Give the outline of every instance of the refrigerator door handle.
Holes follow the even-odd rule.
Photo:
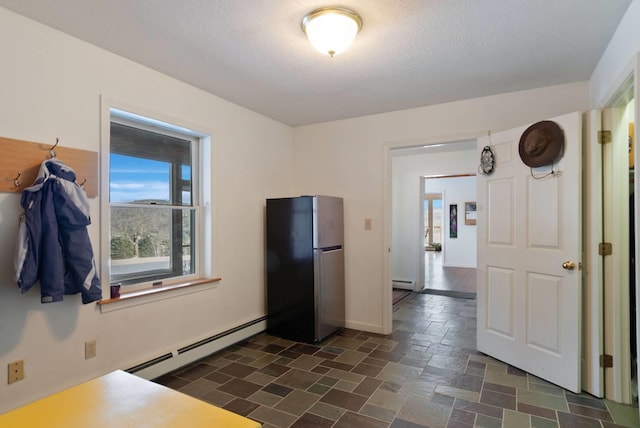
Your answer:
[[[333,247],[328,247],[317,249],[320,251],[325,253],[327,252],[336,251],[340,251],[342,250],[342,246],[331,246]]]

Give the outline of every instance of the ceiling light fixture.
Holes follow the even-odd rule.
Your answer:
[[[337,7],[325,7],[314,10],[302,18],[302,29],[315,49],[331,57],[340,53],[347,49],[353,42],[357,34],[362,27],[362,20],[356,12],[345,8]]]

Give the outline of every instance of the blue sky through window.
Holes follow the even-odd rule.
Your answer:
[[[116,154],[110,154],[110,201],[114,203],[122,202],[120,203],[131,202],[141,200],[151,200],[170,201],[170,163]]]

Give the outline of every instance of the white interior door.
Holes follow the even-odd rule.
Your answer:
[[[538,179],[533,178],[532,171],[537,177],[551,170],[545,167],[532,170],[522,162],[518,153],[519,138],[529,125],[491,135],[496,161],[494,172],[488,176],[479,175],[477,213],[478,237],[477,302],[478,311],[477,342],[480,351],[548,381],[575,392],[580,392],[581,322],[581,149],[582,141],[581,114],[577,112],[551,119],[560,125],[565,135],[564,155],[555,166],[556,174]],[[488,136],[478,140],[478,157],[483,147],[490,144]],[[563,267],[564,262],[573,262],[575,269],[569,270]]]

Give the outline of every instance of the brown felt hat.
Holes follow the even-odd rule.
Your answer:
[[[519,153],[523,163],[530,167],[539,167],[551,164],[562,155],[564,144],[564,135],[563,131],[557,123],[552,121],[541,121],[532,125],[524,131],[520,139],[519,146]]]

